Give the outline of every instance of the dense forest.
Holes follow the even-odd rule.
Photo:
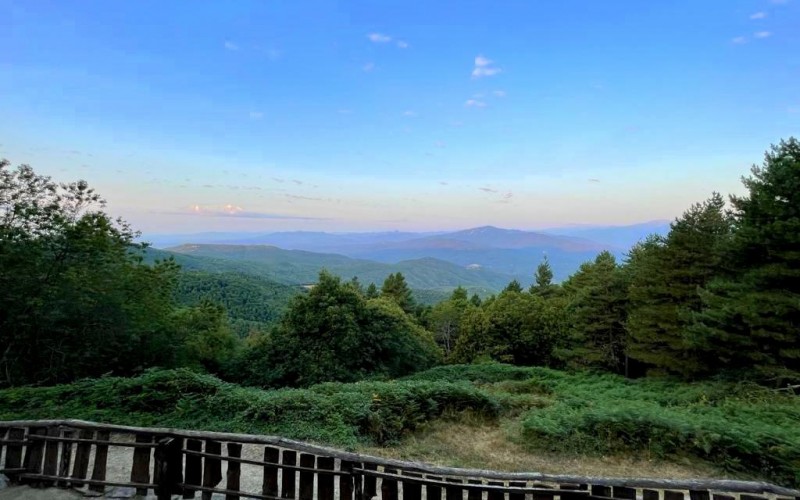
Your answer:
[[[767,151],[764,162],[743,179],[746,194],[727,198],[717,193],[692,206],[673,222],[667,236],[652,236],[635,245],[621,261],[604,251],[558,284],[547,260],[530,263],[535,282],[527,289],[514,280],[499,293],[483,298],[460,287],[435,305],[416,299],[401,272],[391,273],[382,284],[345,280],[323,269],[311,290],[303,291],[244,273],[183,269],[173,258],[155,259],[128,224],[104,212],[104,200],[82,180],[62,185],[24,165],[14,168],[6,161],[0,163],[0,349],[0,414],[45,416],[45,410],[92,418],[52,403],[80,386],[117,399],[125,384],[144,384],[169,375],[185,380],[189,391],[218,393],[226,383],[270,389],[312,388],[291,397],[319,399],[319,405],[338,405],[337,396],[361,406],[378,392],[433,401],[450,393],[464,405],[476,404],[484,413],[497,414],[508,399],[500,401],[463,385],[429,387],[412,374],[431,369],[439,375],[424,383],[446,382],[447,365],[501,363],[544,370],[518,369],[509,380],[538,380],[554,391],[602,390],[593,383],[640,384],[641,405],[628,393],[628,419],[617,421],[613,430],[632,447],[652,445],[652,436],[671,436],[665,454],[681,451],[707,458],[718,448],[728,453],[720,465],[733,470],[749,470],[787,484],[800,484],[800,444],[780,429],[752,430],[743,421],[738,438],[725,429],[723,409],[704,420],[697,412],[661,414],[649,394],[673,391],[682,383],[711,393],[723,386],[735,393],[747,382],[747,397],[781,398],[770,418],[790,422],[800,416],[796,396],[800,382],[800,141],[791,137]],[[578,448],[577,419],[585,417],[580,435],[593,434],[590,411],[567,397],[556,410],[528,415],[522,423],[529,443]],[[346,444],[346,440],[293,432],[264,418],[244,430],[264,430]],[[740,441],[750,431],[753,447],[773,446],[771,458],[746,451]],[[402,435],[403,421],[396,430],[369,427],[380,434],[379,443]],[[381,386],[386,379],[417,380],[408,388]],[[34,387],[70,383],[53,392],[37,393]],[[237,388],[228,398],[242,397],[241,405],[251,389]],[[611,413],[612,390],[604,405],[591,410]],[[439,415],[443,406],[420,414],[422,419]],[[376,387],[346,385],[366,379]],[[87,393],[86,409],[100,404]],[[719,408],[725,408],[724,395],[715,392]],[[386,422],[390,415],[382,414],[369,422]],[[287,398],[289,393],[277,391],[274,398]]]

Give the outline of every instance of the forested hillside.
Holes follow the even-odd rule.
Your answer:
[[[447,275],[455,287],[444,300],[427,306],[411,290],[445,268],[435,260],[379,269],[342,256],[329,256],[324,267],[315,254],[303,255],[293,269],[278,250],[267,247],[195,246],[173,256],[135,244],[136,231],[105,212],[103,200],[83,181],[61,185],[25,166],[0,168],[0,413],[4,417],[79,417],[122,422],[278,433],[335,444],[378,445],[400,442],[429,421],[445,416],[466,421],[471,411],[529,449],[583,456],[623,451],[677,461],[686,457],[731,473],[756,476],[789,485],[800,485],[800,262],[800,141],[792,138],[772,147],[744,180],[745,194],[727,198],[717,193],[693,205],[671,223],[668,233],[635,244],[622,259],[602,250],[559,284],[547,258],[531,262],[531,286],[510,279],[497,294],[482,295],[459,285],[475,285],[458,272]],[[306,290],[273,282],[265,262],[287,267],[282,274],[314,283]]]
[[[192,258],[208,258],[225,261],[253,273],[258,273],[278,282],[291,285],[314,283],[321,269],[325,269],[345,279],[358,278],[361,282],[381,284],[390,273],[402,272],[411,287],[418,289],[451,289],[460,285],[496,290],[500,289],[512,278],[508,275],[480,269],[471,269],[429,257],[389,264],[360,259],[353,259],[342,255],[318,253],[295,250],[288,250],[266,245],[212,245],[189,244],[167,249],[171,253]]]

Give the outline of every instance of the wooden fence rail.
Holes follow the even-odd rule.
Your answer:
[[[12,481],[38,487],[71,488],[98,494],[115,487],[132,488],[139,495],[154,494],[158,499],[187,498],[211,499],[213,494],[222,495],[228,500],[244,498],[278,500],[399,500],[800,500],[800,491],[760,482],[720,480],[669,480],[587,477],[447,468],[361,455],[276,437],[110,425],[74,420],[0,421],[0,471]]]

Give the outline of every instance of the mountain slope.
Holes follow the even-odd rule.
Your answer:
[[[500,290],[513,278],[508,275],[482,269],[471,269],[433,258],[422,258],[390,264],[332,254],[326,254],[294,250],[286,250],[271,246],[259,245],[215,245],[189,244],[171,248],[168,252],[174,254],[192,265],[203,263],[203,259],[211,259],[228,268],[246,268],[252,270],[251,274],[258,274],[282,283],[292,285],[315,282],[320,270],[325,269],[346,279],[357,277],[364,285],[372,282],[380,285],[390,273],[402,272],[411,288],[428,289],[447,289],[459,286]]]

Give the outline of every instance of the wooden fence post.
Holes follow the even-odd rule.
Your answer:
[[[227,461],[226,484],[226,489],[232,491],[240,491],[240,485],[241,463],[229,460]],[[228,457],[231,458],[241,458],[242,444],[234,443],[227,443]],[[239,500],[240,495],[230,494],[226,494],[226,500]]]
[[[94,481],[104,481],[106,477],[108,450],[108,444],[97,444],[95,447],[95,457],[91,479]],[[101,430],[96,433],[96,437],[97,441],[110,441],[110,432]],[[88,489],[95,492],[103,493],[105,490],[105,486],[101,484],[91,484]]]
[[[202,486],[208,488],[213,488],[222,481],[221,464],[221,459],[209,456],[205,456],[204,461]],[[221,455],[221,443],[210,439],[205,441],[205,453],[213,455]],[[204,500],[210,500],[212,497],[212,493],[208,491],[203,491],[200,497]]]
[[[157,496],[158,500],[170,500],[173,493],[182,493],[180,485],[183,479],[182,460],[182,452],[183,438],[163,438],[158,441],[154,454],[155,463],[154,468],[154,477],[153,481],[156,485],[155,492]]]
[[[138,483],[150,483],[150,462],[152,450],[150,447],[135,447],[133,454],[133,461],[130,478],[131,482]],[[137,434],[134,441],[139,444],[149,444],[153,442],[153,436]],[[136,488],[137,495],[147,496],[148,488]]]

